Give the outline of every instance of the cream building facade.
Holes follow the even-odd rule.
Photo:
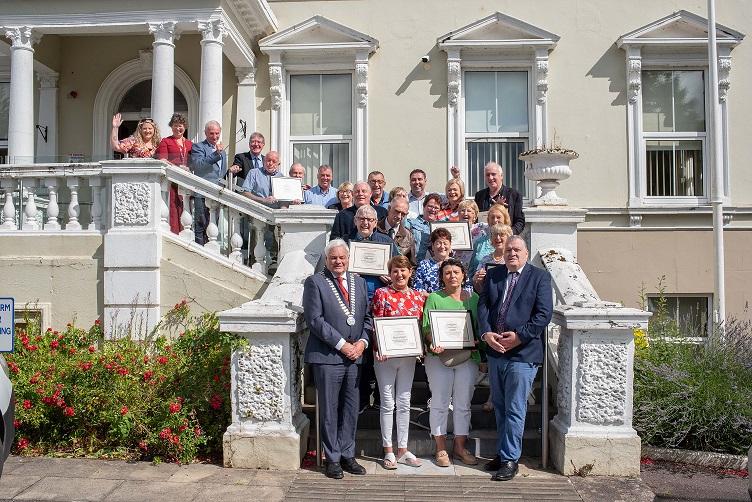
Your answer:
[[[153,116],[163,131],[174,108],[188,113],[191,136],[201,138],[202,123],[217,118],[232,152],[246,151],[251,130],[265,133],[268,148],[280,150],[283,165],[303,161],[310,182],[319,163],[332,164],[336,182],[363,179],[371,169],[384,172],[389,186],[408,186],[407,172],[418,167],[428,172],[429,190],[442,190],[451,164],[459,166],[470,193],[482,187],[482,165],[489,159],[503,163],[507,181],[531,200],[536,186],[525,180],[518,154],[537,145],[561,144],[579,151],[572,177],[557,190],[574,206],[589,210],[579,229],[577,257],[599,295],[637,307],[641,286],[654,295],[660,276],[674,312],[710,318],[713,286],[713,252],[710,203],[712,150],[710,145],[706,1],[651,1],[619,2],[543,0],[538,2],[345,0],[194,0],[151,2],[8,0],[0,3],[0,20],[5,38],[0,40],[0,150],[9,164],[101,160],[113,156],[108,146],[111,115],[123,110],[129,120]],[[724,185],[727,313],[745,318],[752,279],[752,178],[745,152],[752,106],[752,50],[744,35],[752,30],[752,4],[744,0],[727,0],[717,4]]]

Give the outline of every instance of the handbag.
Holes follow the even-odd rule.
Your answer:
[[[471,358],[472,350],[470,349],[447,349],[439,354],[437,354],[442,363],[447,367],[454,367],[461,364],[465,362]]]

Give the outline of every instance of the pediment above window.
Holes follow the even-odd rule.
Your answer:
[[[620,37],[617,42],[618,47],[647,47],[651,46],[672,47],[706,47],[708,42],[707,19],[684,10],[680,10],[670,15],[646,25]],[[732,48],[741,42],[745,35],[720,24],[716,24],[716,35],[719,46]]]
[[[324,53],[364,53],[368,54],[378,49],[378,40],[321,16],[315,16],[309,19],[263,39],[259,43],[260,50],[266,54],[305,55],[320,55]]]
[[[497,12],[491,15],[448,33],[438,38],[437,43],[439,47],[447,51],[452,49],[463,50],[507,50],[521,49],[526,50],[538,48],[551,49],[555,46],[560,37],[552,33],[502,13]]]

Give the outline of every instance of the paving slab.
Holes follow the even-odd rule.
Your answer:
[[[150,462],[140,461],[129,461],[105,460],[103,461],[98,461],[99,469],[92,474],[91,477],[110,479],[141,480],[147,481],[151,480],[158,481],[166,481],[180,469],[180,465],[169,463],[154,464]]]
[[[202,487],[196,496],[194,500],[204,502],[276,502],[285,500],[285,488],[274,486],[268,486],[250,487],[246,485],[241,486],[237,485],[224,485],[218,484],[202,483]]]
[[[39,457],[20,457],[16,466],[11,472],[20,475],[55,476],[68,477],[77,477],[88,478],[92,476],[101,466],[102,461],[90,459],[82,459]]]
[[[13,500],[39,500],[68,501],[72,500],[95,501],[104,500],[106,496],[124,482],[120,480],[98,479],[91,478],[47,476],[15,496]]]
[[[620,478],[608,477],[580,477],[574,476],[569,479],[584,502],[599,502],[605,500],[617,502],[654,502],[654,494],[648,485],[639,479]]]
[[[192,483],[200,482],[206,478],[216,475],[225,470],[224,468],[216,465],[206,464],[192,464],[179,466],[178,470],[166,480],[169,482]]]
[[[185,483],[158,481],[125,480],[103,500],[114,502],[140,502],[149,501],[172,502],[184,502],[193,500],[202,487],[199,483]]]
[[[6,473],[5,469],[0,480],[0,496],[10,499],[14,497],[31,486],[42,478],[38,476],[17,475],[12,473]]]

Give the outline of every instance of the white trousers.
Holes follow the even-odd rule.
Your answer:
[[[472,359],[453,367],[446,367],[437,356],[428,354],[425,358],[425,368],[431,392],[430,413],[429,417],[432,436],[447,435],[447,422],[450,402],[453,406],[453,431],[455,435],[467,436],[470,430],[471,410],[471,402],[478,373],[478,365]]]
[[[415,357],[394,357],[382,362],[374,361],[374,369],[380,392],[380,421],[382,437],[382,443],[384,447],[392,447],[392,438],[395,404],[396,400],[397,448],[407,448],[410,416],[410,400],[416,361]]]

